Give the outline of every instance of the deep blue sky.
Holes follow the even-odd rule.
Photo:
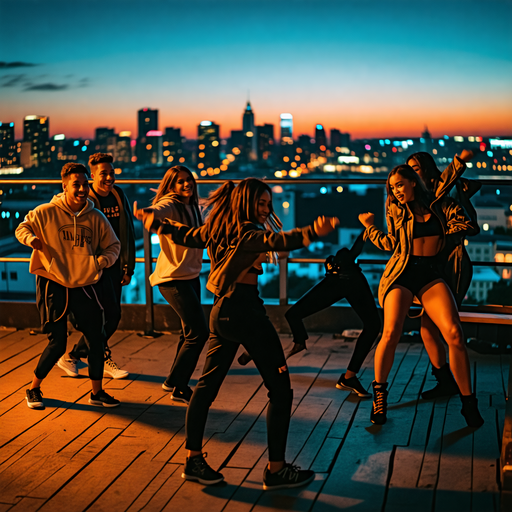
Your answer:
[[[434,134],[512,133],[512,0],[381,1],[367,0],[344,1],[260,0],[217,1],[127,0],[0,0],[0,61],[38,64],[30,67],[0,67],[1,121],[15,121],[18,128],[26,114],[50,115],[51,132],[90,137],[97,125],[136,132],[136,109],[147,106],[160,109],[160,127],[181,126],[186,135],[193,137],[202,118],[220,123],[223,137],[239,127],[249,89],[257,123],[277,123],[282,111],[294,114],[295,134],[313,132],[315,123],[348,131],[355,136],[418,135],[426,123]]]

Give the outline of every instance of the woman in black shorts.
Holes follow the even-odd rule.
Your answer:
[[[383,333],[375,355],[374,401],[370,420],[377,424],[385,424],[387,417],[387,379],[393,363],[395,350],[400,338],[406,315],[415,297],[419,300],[425,311],[440,331],[449,346],[450,365],[461,393],[462,405],[461,412],[469,426],[478,427],[484,423],[479,411],[476,396],[472,394],[469,361],[456,304],[452,293],[436,268],[439,263],[436,258],[448,240],[458,239],[477,229],[456,202],[448,197],[436,198],[429,195],[420,179],[409,165],[400,165],[390,172],[387,182],[388,199],[386,217],[388,233],[384,233],[373,224],[374,215],[370,213],[360,214],[359,219],[366,228],[366,237],[382,250],[394,251],[385,269],[379,285],[379,301],[384,310],[384,324]]]

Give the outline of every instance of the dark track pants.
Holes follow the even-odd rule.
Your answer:
[[[341,299],[346,298],[363,323],[363,329],[358,339],[350,362],[347,368],[351,371],[358,372],[371,349],[379,333],[381,326],[381,322],[372,292],[364,275],[359,272],[353,272],[348,276],[328,275],[303,296],[300,300],[287,311],[285,315],[296,343],[304,343],[309,337],[303,323],[303,319],[328,307]]]
[[[285,451],[291,412],[293,394],[284,354],[278,334],[267,316],[263,303],[258,294],[257,286],[238,284],[231,297],[224,297],[215,301],[210,318],[210,339],[208,353],[202,375],[195,389],[187,411],[186,424],[186,449],[200,451],[209,408],[215,399],[241,343],[252,358],[263,379],[264,384],[268,390],[269,404],[267,411],[267,432],[269,461],[285,461]]]
[[[121,296],[122,292],[120,263],[116,262],[112,267],[105,268],[99,282],[97,283],[96,288],[100,301],[104,308],[104,331],[105,335],[104,354],[105,358],[111,357],[111,352],[107,342],[116,331],[121,319]],[[84,359],[88,357],[89,352],[88,343],[83,335],[70,352],[72,356],[78,359]]]
[[[37,276],[37,302],[42,320],[43,332],[47,333],[49,342],[39,359],[35,372],[37,379],[44,379],[55,365],[61,356],[65,354],[67,346],[67,314],[72,313],[74,317],[76,328],[82,332],[88,349],[89,376],[93,380],[99,380],[103,379],[104,352],[105,336],[103,330],[103,316],[101,307],[97,300],[97,294],[94,286],[88,286],[81,288],[67,288],[48,279]]]

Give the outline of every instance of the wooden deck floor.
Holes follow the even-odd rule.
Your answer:
[[[486,423],[477,432],[465,427],[458,398],[428,403],[417,399],[422,388],[432,384],[426,352],[420,344],[400,344],[391,376],[389,422],[381,428],[369,422],[371,400],[361,400],[335,388],[341,369],[345,369],[354,345],[322,334],[310,337],[310,350],[290,360],[294,402],[286,459],[317,472],[316,480],[304,489],[262,492],[262,473],[266,460],[266,391],[252,363],[243,368],[235,362],[211,410],[204,443],[210,465],[221,468],[227,482],[210,488],[182,480],[185,406],[173,402],[160,386],[176,351],[177,336],[165,335],[156,339],[144,339],[131,332],[118,332],[112,340],[114,359],[132,374],[128,380],[104,380],[105,387],[123,403],[118,409],[101,409],[88,405],[90,386],[85,368],[80,378],[69,378],[57,366],[43,384],[45,411],[28,410],[24,396],[37,360],[46,344],[45,336],[24,331],[0,331],[0,512],[37,511],[65,512],[86,511],[219,511],[234,512],[284,510],[311,511],[478,511],[499,511],[498,462],[505,407],[505,384],[508,378],[509,356],[484,356],[471,353],[479,401]],[[369,387],[374,375],[370,357],[362,374],[362,383]],[[290,345],[291,339],[283,336],[283,345]],[[73,333],[68,343],[73,343],[77,335]],[[199,376],[202,360],[193,378]]]

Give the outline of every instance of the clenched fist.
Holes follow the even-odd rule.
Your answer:
[[[366,228],[373,225],[375,216],[373,213],[367,212],[368,213],[363,213],[359,214],[358,218],[359,220]]]

